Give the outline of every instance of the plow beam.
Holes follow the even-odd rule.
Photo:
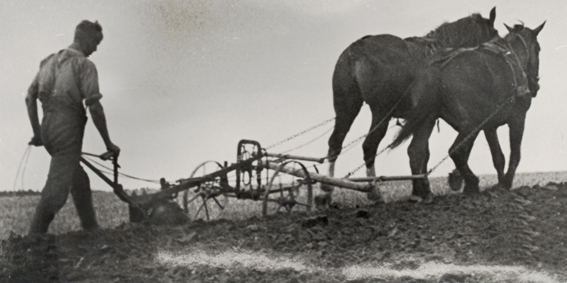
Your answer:
[[[315,162],[322,163],[324,162],[326,158],[321,158],[309,157],[284,154],[266,153],[265,155],[269,157],[274,157],[284,159],[289,159],[298,160]]]
[[[385,181],[392,181],[413,180],[426,179],[428,178],[426,174],[420,174],[422,175],[418,175],[396,176],[389,176],[369,177],[365,177],[349,178],[347,179],[353,182],[372,182],[376,181],[380,182]]]
[[[358,183],[345,179],[334,178],[319,174],[315,173],[309,172],[310,178],[321,183],[358,191],[367,193],[371,191],[374,186],[371,184],[365,183],[367,184]],[[291,175],[302,178],[306,178],[305,174],[301,168],[294,168],[287,166],[279,169],[280,171],[285,173]],[[278,170],[279,164],[274,162],[263,161],[261,165],[272,170]]]

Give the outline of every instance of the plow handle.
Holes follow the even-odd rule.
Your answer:
[[[118,157],[117,155],[115,159],[115,153],[111,151],[108,151],[100,155],[100,158],[105,161],[108,160],[114,160],[112,161],[117,162]]]
[[[115,153],[111,151],[108,151],[104,153],[99,155],[94,154],[86,152],[82,152],[83,155],[85,155],[99,158],[104,161],[111,160],[112,160],[116,159],[117,162],[117,158],[118,157],[114,158],[115,154]],[[119,168],[121,167],[119,166],[118,166]]]
[[[97,157],[103,160],[112,160],[113,164],[114,181],[111,180],[98,169],[85,159],[81,156],[80,161],[84,164],[110,186],[112,187],[115,194],[123,201],[131,205],[135,205],[134,204],[130,197],[126,193],[123,188],[121,184],[118,183],[118,168],[120,168],[117,161],[118,157],[113,152],[109,151],[99,155],[88,153],[82,153],[85,155]]]

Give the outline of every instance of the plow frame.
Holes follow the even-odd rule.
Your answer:
[[[239,141],[237,151],[237,162],[232,164],[209,161],[203,163],[193,171],[192,177],[177,180],[177,183],[154,193],[140,196],[129,196],[118,182],[118,168],[117,157],[108,158],[108,152],[102,155],[84,154],[98,157],[104,160],[112,159],[113,165],[114,181],[110,179],[83,157],[81,157],[81,161],[108,184],[112,187],[115,194],[123,201],[129,204],[131,222],[141,222],[147,219],[152,206],[157,203],[170,201],[178,196],[178,192],[185,192],[184,199],[184,210],[188,214],[188,200],[187,193],[191,188],[195,188],[194,195],[189,202],[199,198],[203,199],[203,204],[197,213],[204,207],[207,218],[209,220],[209,211],[205,203],[212,198],[220,208],[225,209],[215,197],[221,196],[258,201],[262,199],[262,214],[267,215],[268,202],[279,204],[278,212],[282,207],[290,211],[295,205],[304,206],[309,213],[312,209],[313,195],[313,186],[317,182],[346,189],[367,193],[377,189],[377,183],[384,181],[427,179],[427,175],[403,176],[389,176],[354,178],[336,178],[309,171],[302,161],[323,163],[326,158],[316,158],[293,155],[268,153],[257,141],[243,139]],[[277,174],[286,174],[299,178],[296,182],[275,188],[274,184]],[[214,162],[218,165],[219,170],[197,177],[193,177],[198,168],[209,162]],[[296,201],[294,194],[303,185],[307,190],[307,203],[301,203]],[[228,174],[236,170],[236,181],[235,186],[229,185]],[[263,171],[267,171],[265,185],[262,181]],[[273,194],[281,194],[279,199],[269,198]],[[250,152],[245,148],[252,145],[253,150]],[[270,178],[268,170],[275,171]],[[289,165],[299,165],[297,168]],[[285,192],[288,196],[284,197]]]

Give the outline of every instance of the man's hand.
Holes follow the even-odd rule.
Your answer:
[[[111,143],[107,145],[107,149],[109,152],[113,152],[114,154],[114,156],[118,157],[120,153],[121,149],[119,147],[112,143]]]
[[[36,136],[32,137],[32,138],[28,144],[28,145],[32,145],[37,147],[42,146],[43,146],[43,144],[42,140],[40,136]]]
[[[111,142],[108,132],[107,126],[103,108],[99,101],[97,101],[89,106],[89,110],[91,114],[92,119],[104,142],[106,146],[108,152],[113,153],[115,157],[119,157],[118,156],[120,152],[120,148]]]

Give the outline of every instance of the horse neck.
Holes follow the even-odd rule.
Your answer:
[[[507,40],[509,48],[510,48],[513,53],[513,55],[517,58],[518,62],[523,70],[527,72],[529,58],[531,54],[530,53],[528,49],[528,46],[525,40],[518,34],[518,35],[514,37]]]
[[[471,47],[477,46],[492,39],[490,29],[488,26],[481,24],[472,16],[461,19],[454,22],[445,24],[432,31],[422,38],[425,42],[433,40],[436,44],[438,48],[448,48]]]
[[[517,35],[511,38],[507,38],[508,45],[515,57],[518,58],[518,64],[520,65],[524,72],[528,81],[528,85],[532,94],[531,96],[534,97],[536,96],[539,89],[538,76],[538,70],[531,69],[528,64],[534,55],[537,60],[537,54],[532,53],[527,41],[519,33]],[[532,41],[530,44],[534,44]]]

